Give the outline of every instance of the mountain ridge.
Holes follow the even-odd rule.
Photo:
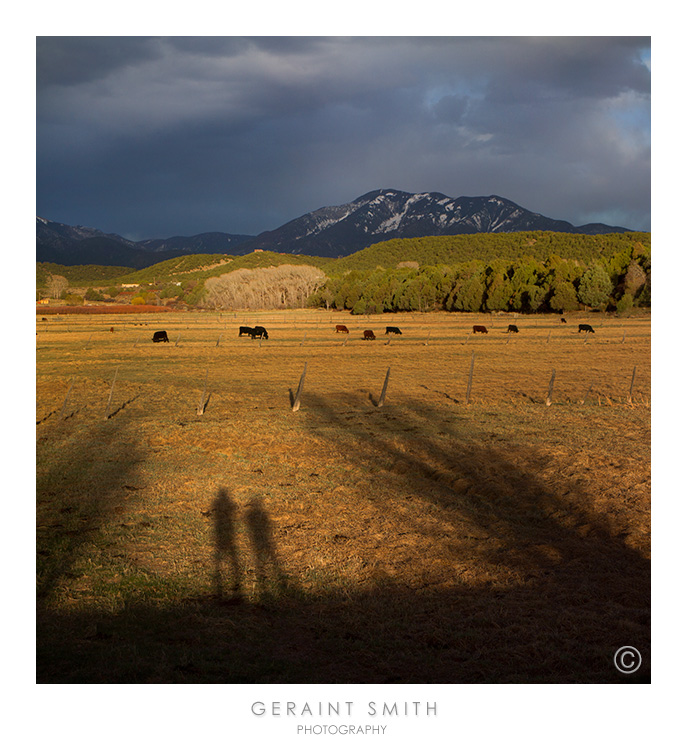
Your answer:
[[[552,219],[523,208],[510,200],[496,195],[453,198],[437,192],[410,193],[393,189],[375,189],[345,204],[321,207],[294,219],[275,229],[252,236],[215,232],[134,242],[117,235],[82,226],[68,226],[37,217],[37,260],[71,265],[82,264],[109,264],[142,268],[160,261],[191,253],[224,253],[235,256],[250,253],[257,248],[281,253],[336,258],[349,255],[376,243],[391,239],[449,235],[543,231],[583,234],[587,235],[632,232],[627,228],[595,223],[577,227],[567,221]]]

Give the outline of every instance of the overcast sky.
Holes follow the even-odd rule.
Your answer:
[[[608,37],[171,37],[37,37],[37,214],[50,220],[93,227],[134,239],[157,238],[213,231],[252,234],[271,229],[319,207],[344,203],[379,187],[413,192],[436,191],[452,197],[496,194],[512,200],[527,209],[577,225],[597,221],[650,231],[651,162],[650,157],[650,38]]]

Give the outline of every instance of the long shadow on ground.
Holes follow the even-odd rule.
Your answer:
[[[461,572],[468,523],[491,543],[480,550],[488,565],[520,573],[519,585],[473,584],[458,578],[415,586],[384,575],[353,592],[332,590],[315,598],[289,582],[272,540],[272,523],[259,495],[244,512],[263,596],[257,600],[245,600],[235,555],[236,508],[229,489],[219,488],[214,503],[214,592],[167,606],[129,601],[116,615],[85,608],[69,613],[52,609],[38,597],[38,682],[347,683],[601,683],[650,681],[650,561],[626,544],[624,534],[607,518],[596,514],[586,492],[563,479],[545,484],[539,473],[539,458],[521,457],[519,447],[477,441],[451,447],[427,430],[428,409],[415,406],[402,410],[372,413],[366,419],[348,426],[337,450],[362,463],[381,463],[397,473],[389,489],[393,495],[410,491],[428,502],[431,510],[448,525],[444,545]],[[329,428],[343,419],[324,401],[310,400],[307,422],[309,430],[330,437]],[[640,650],[644,659],[641,671],[627,676],[616,671],[611,660],[617,648],[630,643]],[[68,535],[61,556],[42,581],[40,596],[74,563]],[[417,436],[406,444],[414,451],[400,450],[394,437],[401,432]],[[124,479],[137,458],[134,451],[118,470]],[[112,513],[116,499],[108,498],[93,514]],[[381,513],[404,518],[392,504],[380,502]],[[92,477],[81,480],[86,493],[92,493]],[[97,523],[86,521],[82,540]],[[104,468],[92,467],[93,478]]]

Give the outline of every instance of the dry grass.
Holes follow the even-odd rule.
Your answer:
[[[635,645],[644,655],[642,682],[650,678],[650,318],[583,317],[519,317],[519,334],[506,335],[513,318],[446,314],[414,314],[356,319],[318,311],[275,313],[65,317],[37,323],[38,680],[44,682],[629,682],[612,667],[612,655],[621,645]],[[237,326],[263,324],[271,335],[267,342],[237,337]],[[309,363],[298,413],[291,410],[290,390],[295,391],[305,363]],[[471,355],[475,354],[471,405],[464,403]],[[203,415],[196,415],[207,374],[210,397]],[[384,407],[375,407],[389,366],[390,376]],[[169,344],[151,343],[154,329],[167,329]],[[385,324],[400,326],[403,337],[384,337]],[[595,335],[576,334],[579,321],[593,324]],[[103,415],[116,369],[118,374],[107,420]],[[473,323],[485,323],[489,335],[469,335]],[[347,323],[351,337],[334,334],[334,323]],[[544,404],[554,368],[553,405]],[[376,342],[361,340],[364,327],[376,331]],[[633,367],[637,367],[631,405],[628,400]]]

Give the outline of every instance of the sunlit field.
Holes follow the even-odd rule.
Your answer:
[[[37,462],[38,682],[422,683],[505,682],[620,682],[650,681],[650,314],[624,318],[595,314],[525,316],[424,313],[358,317],[314,309],[288,312],[37,316]],[[614,669],[613,653],[628,644],[642,652],[642,670],[628,677]],[[237,337],[240,324],[267,328],[268,340]],[[170,342],[152,343],[155,330],[166,330]],[[579,323],[590,323],[595,333],[578,333]],[[400,327],[402,335],[385,335],[387,325]],[[472,334],[473,324],[485,325],[488,334]],[[346,324],[350,335],[335,333],[335,324]],[[362,339],[365,328],[376,333],[373,342]],[[297,411],[292,406],[303,374]]]

